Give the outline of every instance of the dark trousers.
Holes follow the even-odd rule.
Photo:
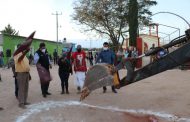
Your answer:
[[[18,82],[16,76],[15,79],[15,96],[18,97]]]
[[[103,89],[105,92],[107,90],[106,86],[104,86]],[[111,86],[113,92],[115,89],[115,87],[113,86]]]
[[[46,82],[48,83],[41,83],[41,90],[43,95],[46,95],[48,92],[48,90],[50,82]]]
[[[67,92],[68,90],[68,85],[69,73],[67,72],[59,72],[59,76],[61,80],[61,87],[63,92],[65,91],[65,87]]]
[[[54,57],[54,65],[58,63],[58,58],[56,57]]]
[[[93,59],[89,59],[90,65],[93,66]]]

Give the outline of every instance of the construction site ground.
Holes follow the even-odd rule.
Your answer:
[[[14,95],[14,81],[13,74],[11,69],[4,68],[0,68],[0,72],[2,79],[0,83],[0,107],[4,107],[4,110],[0,111],[0,122],[190,122],[190,71],[186,70],[181,70],[177,69],[169,70],[159,74],[140,81],[129,85],[119,89],[117,94],[112,93],[110,85],[107,88],[107,92],[104,94],[102,88],[92,92],[84,101],[80,102],[79,100],[80,96],[77,92],[76,86],[74,82],[74,78],[75,74],[71,75],[69,79],[69,88],[70,94],[61,95],[61,90],[60,79],[58,75],[58,66],[53,66],[51,72],[53,79],[50,84],[49,91],[53,95],[50,95],[46,98],[42,97],[41,92],[38,73],[35,66],[31,66],[31,70],[30,72],[32,79],[29,83],[28,102],[32,103],[28,107],[27,105],[27,109],[22,109],[18,107],[18,102]],[[126,74],[126,70],[121,70],[119,73],[121,78]]]

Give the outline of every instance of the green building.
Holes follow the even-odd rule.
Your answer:
[[[27,37],[11,35],[4,34],[0,34],[0,51],[3,51],[4,55],[4,64],[6,64],[8,59],[9,59],[9,56],[7,56],[7,52],[9,49],[9,53],[11,54],[12,57],[14,51],[16,50],[17,45],[23,42]],[[71,45],[68,43],[64,43],[64,44],[60,42],[58,43],[54,41],[48,40],[38,39],[34,38],[31,46],[31,52],[30,50],[29,55],[30,53],[34,55],[35,51],[39,48],[39,44],[42,42],[44,42],[46,44],[46,48],[47,48],[49,54],[53,57],[53,53],[55,49],[57,49],[58,46],[58,54],[61,55],[62,51],[62,50],[65,46],[66,44],[68,47],[68,44]]]

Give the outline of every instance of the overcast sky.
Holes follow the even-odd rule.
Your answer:
[[[74,0],[0,0],[0,30],[3,30],[6,25],[10,24],[14,29],[19,30],[19,34],[22,36],[27,36],[35,30],[36,32],[35,38],[52,40],[56,40],[56,16],[51,14],[58,12],[60,14],[62,14],[58,17],[59,25],[59,40],[63,40],[65,36],[69,42],[74,42],[78,44],[82,44],[84,48],[85,47],[90,47],[90,41],[92,37],[87,36],[79,32],[78,26],[73,23],[70,16],[73,11],[73,4],[72,6]],[[162,11],[166,11],[171,12],[178,14],[183,17],[190,23],[190,9],[189,4],[190,6],[190,0],[157,0],[158,5],[151,8],[154,13]],[[175,28],[180,28],[181,34],[184,34],[185,29],[189,28],[187,24],[180,18],[173,15],[165,14],[159,14],[152,17],[154,22],[167,25],[177,27]],[[168,34],[176,30],[175,29],[160,27],[160,31]],[[91,47],[99,47],[102,45],[103,41],[98,42],[96,41],[91,41]],[[177,32],[171,35],[172,36],[176,36]],[[77,41],[82,40],[84,41]]]

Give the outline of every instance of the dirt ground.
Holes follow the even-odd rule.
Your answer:
[[[31,72],[32,79],[29,84],[29,91],[28,102],[32,103],[28,107],[27,105],[27,109],[22,109],[18,107],[18,102],[14,95],[14,81],[11,69],[4,69],[0,68],[0,73],[2,78],[2,82],[0,82],[0,107],[4,107],[4,111],[0,111],[0,122],[190,122],[190,80],[190,71],[182,71],[177,69],[169,70],[165,72],[146,79],[141,81],[119,89],[117,94],[112,93],[109,86],[106,94],[102,93],[102,89],[99,89],[93,92],[83,102],[79,102],[80,94],[75,93],[77,92],[76,87],[74,83],[74,75],[71,76],[69,80],[69,87],[70,95],[63,94],[65,95],[60,94],[61,91],[60,80],[58,76],[58,66],[53,66],[51,73],[53,77],[53,81],[51,81],[49,91],[53,94],[46,98],[42,98],[38,75],[35,66],[31,66]],[[120,73],[121,77],[127,72],[121,71]]]

